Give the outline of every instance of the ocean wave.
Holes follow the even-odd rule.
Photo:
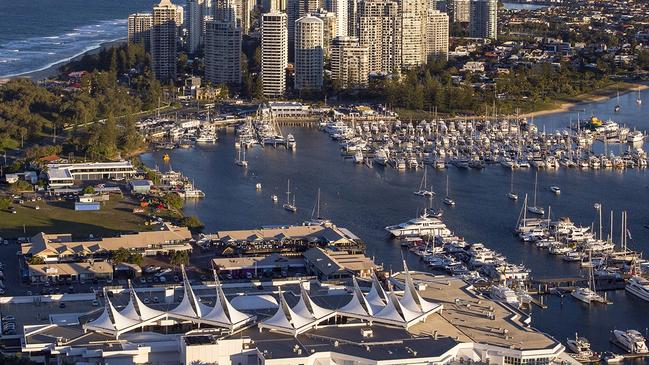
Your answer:
[[[0,62],[0,77],[10,77],[44,70],[57,64],[68,61],[89,51],[100,47],[103,43],[125,39],[127,35],[127,19],[114,19],[80,27],[59,35],[38,37],[8,42],[0,45],[0,59],[6,62]],[[54,38],[58,42],[52,42]]]

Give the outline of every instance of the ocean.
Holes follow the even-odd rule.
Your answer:
[[[108,1],[88,0],[32,0],[28,1],[0,0],[0,63],[0,78],[14,76],[46,69],[54,65],[71,59],[86,52],[99,47],[103,43],[127,38],[127,18],[130,13],[141,11],[150,11],[155,1],[151,0],[112,0]]]

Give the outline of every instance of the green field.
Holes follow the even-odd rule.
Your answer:
[[[70,233],[79,238],[86,238],[91,234],[96,237],[107,236],[113,236],[121,232],[149,230],[149,227],[144,224],[146,220],[144,216],[133,214],[132,209],[138,206],[133,202],[118,196],[110,196],[111,200],[103,203],[100,211],[74,211],[74,202],[66,201],[42,201],[34,202],[26,201],[24,205],[12,204],[18,212],[14,214],[7,211],[0,211],[0,236],[7,237],[32,236],[40,232],[53,233]],[[37,204],[41,208],[38,210],[34,209]]]

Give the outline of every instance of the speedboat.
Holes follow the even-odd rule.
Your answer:
[[[637,354],[644,354],[649,353],[649,350],[646,345],[644,337],[636,330],[629,330],[625,331],[619,330],[614,330],[613,333],[615,339],[619,345],[630,353]]]
[[[640,276],[634,276],[630,278],[625,287],[625,290],[630,293],[646,301],[649,301],[649,280],[645,279]]]
[[[549,187],[549,190],[558,195],[559,194],[561,193],[560,187],[556,185],[553,185]]]
[[[441,220],[425,213],[419,217],[418,217],[401,224],[385,227],[386,230],[396,237],[410,237],[433,236],[450,236],[451,232]]]
[[[590,343],[585,337],[579,337],[576,333],[574,338],[568,338],[566,344],[567,348],[575,354],[577,358],[587,359],[593,356],[593,352],[592,352]]]
[[[491,298],[497,301],[503,302],[511,305],[517,308],[520,304],[519,299],[515,292],[507,286],[503,285],[496,285],[492,287],[490,293]]]
[[[518,199],[518,195],[512,192],[511,192],[507,194],[507,197],[512,200],[516,200]]]
[[[443,199],[443,203],[449,206],[455,206],[455,201],[449,197],[447,197]]]
[[[603,353],[602,358],[607,364],[618,363],[623,361],[624,360],[624,356],[611,352],[607,351]]]
[[[296,148],[296,142],[294,136],[291,134],[290,133],[287,137],[286,142],[287,140],[287,148],[291,149],[292,150]]]

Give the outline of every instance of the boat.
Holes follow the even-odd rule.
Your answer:
[[[427,187],[427,166],[425,166],[423,176],[418,190],[413,193],[416,195],[426,197],[431,197],[435,195],[435,193],[432,189],[428,190]]]
[[[363,163],[364,161],[364,157],[361,149],[357,150],[353,157],[353,159],[354,163],[359,164]]]
[[[549,190],[554,193],[558,195],[562,192],[561,191],[560,187],[556,185],[553,185],[549,187]]]
[[[272,194],[271,199],[274,203],[277,203],[278,201],[278,197],[277,195],[273,195]]]
[[[633,131],[628,134],[627,135],[627,142],[633,144],[643,142],[644,138],[644,136],[642,132],[638,131]]]
[[[631,294],[646,301],[649,301],[649,280],[646,279],[640,276],[635,275],[630,278],[625,286],[625,290]]]
[[[293,200],[291,204],[290,197],[291,194],[290,189],[290,180],[288,180],[287,183],[287,190],[286,195],[287,193],[287,198],[286,202],[283,206],[284,209],[291,212],[296,212],[297,208],[295,204],[295,195],[293,195]]]
[[[324,218],[320,215],[320,190],[318,187],[317,197],[316,202],[312,211],[311,218],[303,223],[304,225],[311,226],[331,226],[332,224],[331,220]]]
[[[163,161],[168,162],[170,160],[170,156],[169,155],[165,153],[163,156]]]
[[[388,158],[385,149],[381,148],[377,150],[376,151],[373,158],[374,162],[382,166],[385,166],[387,162]]]
[[[182,195],[183,193],[184,198],[204,198],[206,194],[202,191],[198,189],[192,188],[187,189],[183,190]]]
[[[262,184],[260,183],[256,183],[255,188],[256,186],[256,190],[261,190],[262,188]]]
[[[296,142],[294,137],[292,134],[288,134],[286,141],[287,144],[287,148],[292,150],[296,149]]]
[[[530,206],[527,207],[527,210],[531,213],[539,215],[544,215],[545,211],[544,212],[544,208],[537,206],[537,202],[538,182],[538,170],[535,174],[535,178],[534,197],[534,204]]]
[[[607,351],[602,354],[602,358],[607,364],[618,363],[623,361],[624,360],[624,356],[608,351]]]
[[[450,197],[449,192],[449,177],[447,173],[446,184],[446,196],[443,200],[443,203],[449,206],[455,206],[455,201]]]
[[[196,142],[199,143],[215,143],[218,139],[216,132],[213,127],[206,127],[202,129],[201,129],[197,138],[196,137]]]
[[[579,337],[578,334],[575,334],[575,338],[568,338],[566,343],[566,347],[572,352],[576,355],[576,358],[583,359],[590,359],[593,355],[589,341],[584,337]]]
[[[630,353],[635,354],[644,354],[649,353],[649,350],[646,345],[645,340],[641,333],[636,330],[631,329],[626,331],[618,330],[614,330],[613,333],[615,341],[623,348]]]
[[[513,171],[510,177],[510,191],[507,195],[508,198],[515,201],[518,199],[518,195],[513,191]]]
[[[238,151],[238,157],[235,161],[235,164],[238,166],[244,167],[248,167],[248,161],[246,160],[245,153],[246,149],[244,148],[239,148]]]
[[[517,308],[520,304],[519,299],[515,291],[504,285],[494,285],[491,289],[490,294],[491,298],[497,301],[503,302],[513,306]]]
[[[441,220],[433,217],[424,212],[421,216],[412,219],[406,222],[395,225],[385,227],[385,230],[389,232],[395,237],[411,237],[434,236],[450,236],[451,232]]]
[[[580,287],[574,290],[571,294],[573,297],[585,303],[589,304],[593,302],[607,303],[607,300],[595,292],[595,288],[593,270],[590,266],[588,273],[588,287]],[[592,260],[592,252],[589,252],[589,259]]]
[[[640,93],[640,89],[639,86],[637,92],[636,101],[637,105],[641,105],[642,103],[641,95]]]
[[[617,102],[614,108],[614,112],[618,112],[622,109],[621,108],[619,97],[619,90],[617,93]]]

